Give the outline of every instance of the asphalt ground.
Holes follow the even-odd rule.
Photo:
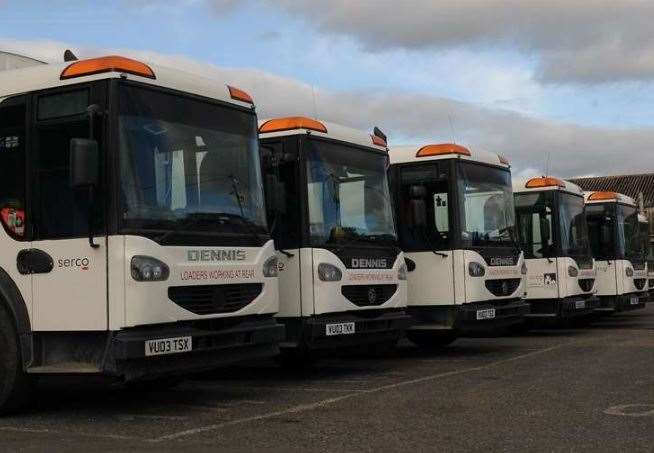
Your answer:
[[[324,359],[305,370],[282,369],[273,362],[228,369],[194,378],[172,389],[126,390],[87,380],[65,378],[42,380],[34,405],[20,415],[0,418],[0,451],[10,451],[240,451],[654,451],[654,303],[646,309],[598,319],[587,325],[574,328],[536,330],[520,336],[460,339],[440,352],[424,352],[403,341],[397,351],[382,357],[356,356]]]

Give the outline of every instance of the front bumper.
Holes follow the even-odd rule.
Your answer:
[[[229,318],[147,327],[132,328],[113,333],[103,371],[108,374],[120,377],[127,381],[188,374],[213,369],[217,367],[258,358],[273,357],[279,353],[279,342],[284,338],[284,327],[276,322],[271,315],[237,318]],[[146,342],[150,340],[192,337],[192,351],[166,355],[146,356]]]
[[[596,313],[610,314],[611,313],[635,310],[645,308],[648,297],[648,293],[635,293],[612,296],[599,296],[599,305],[595,310]]]
[[[411,323],[411,317],[402,309],[393,309],[391,310],[366,310],[320,315],[302,318],[276,318],[286,327],[286,340],[279,346],[283,349],[293,349],[300,348],[311,351],[338,349],[345,349],[365,345],[399,340]],[[327,336],[327,324],[354,323],[355,327],[354,333],[350,334]]]
[[[481,302],[459,305],[435,306],[409,306],[407,310],[415,320],[415,324],[410,330],[456,330],[462,333],[475,333],[507,327],[524,322],[524,316],[530,312],[530,305],[523,300],[519,300]],[[495,311],[493,317],[489,319],[479,319],[481,313],[491,309]]]
[[[599,299],[594,296],[574,296],[562,299],[540,299],[530,300],[531,309],[531,313],[527,314],[526,318],[531,321],[542,321],[542,322],[563,320],[591,315],[599,306]]]

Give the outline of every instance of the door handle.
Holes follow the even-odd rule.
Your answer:
[[[22,275],[39,274],[43,274],[51,272],[54,267],[54,262],[51,256],[47,253],[38,249],[24,249],[19,252],[17,256],[17,266],[18,270]]]

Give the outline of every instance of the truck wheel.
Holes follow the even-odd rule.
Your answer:
[[[440,332],[437,333],[421,331],[408,331],[406,334],[407,338],[417,346],[423,349],[433,350],[447,346],[456,340],[458,336],[455,332],[442,333]]]
[[[27,403],[32,392],[32,379],[23,371],[20,347],[16,330],[13,320],[4,308],[0,305],[0,415],[9,413],[18,409]]]

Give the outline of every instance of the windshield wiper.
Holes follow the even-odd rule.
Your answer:
[[[245,217],[245,213],[239,188],[238,187],[239,182],[237,177],[232,174],[228,176],[232,183],[232,193],[235,197],[239,208],[241,213],[240,219],[249,229],[257,244],[261,244],[261,239],[255,229],[251,221]]]

